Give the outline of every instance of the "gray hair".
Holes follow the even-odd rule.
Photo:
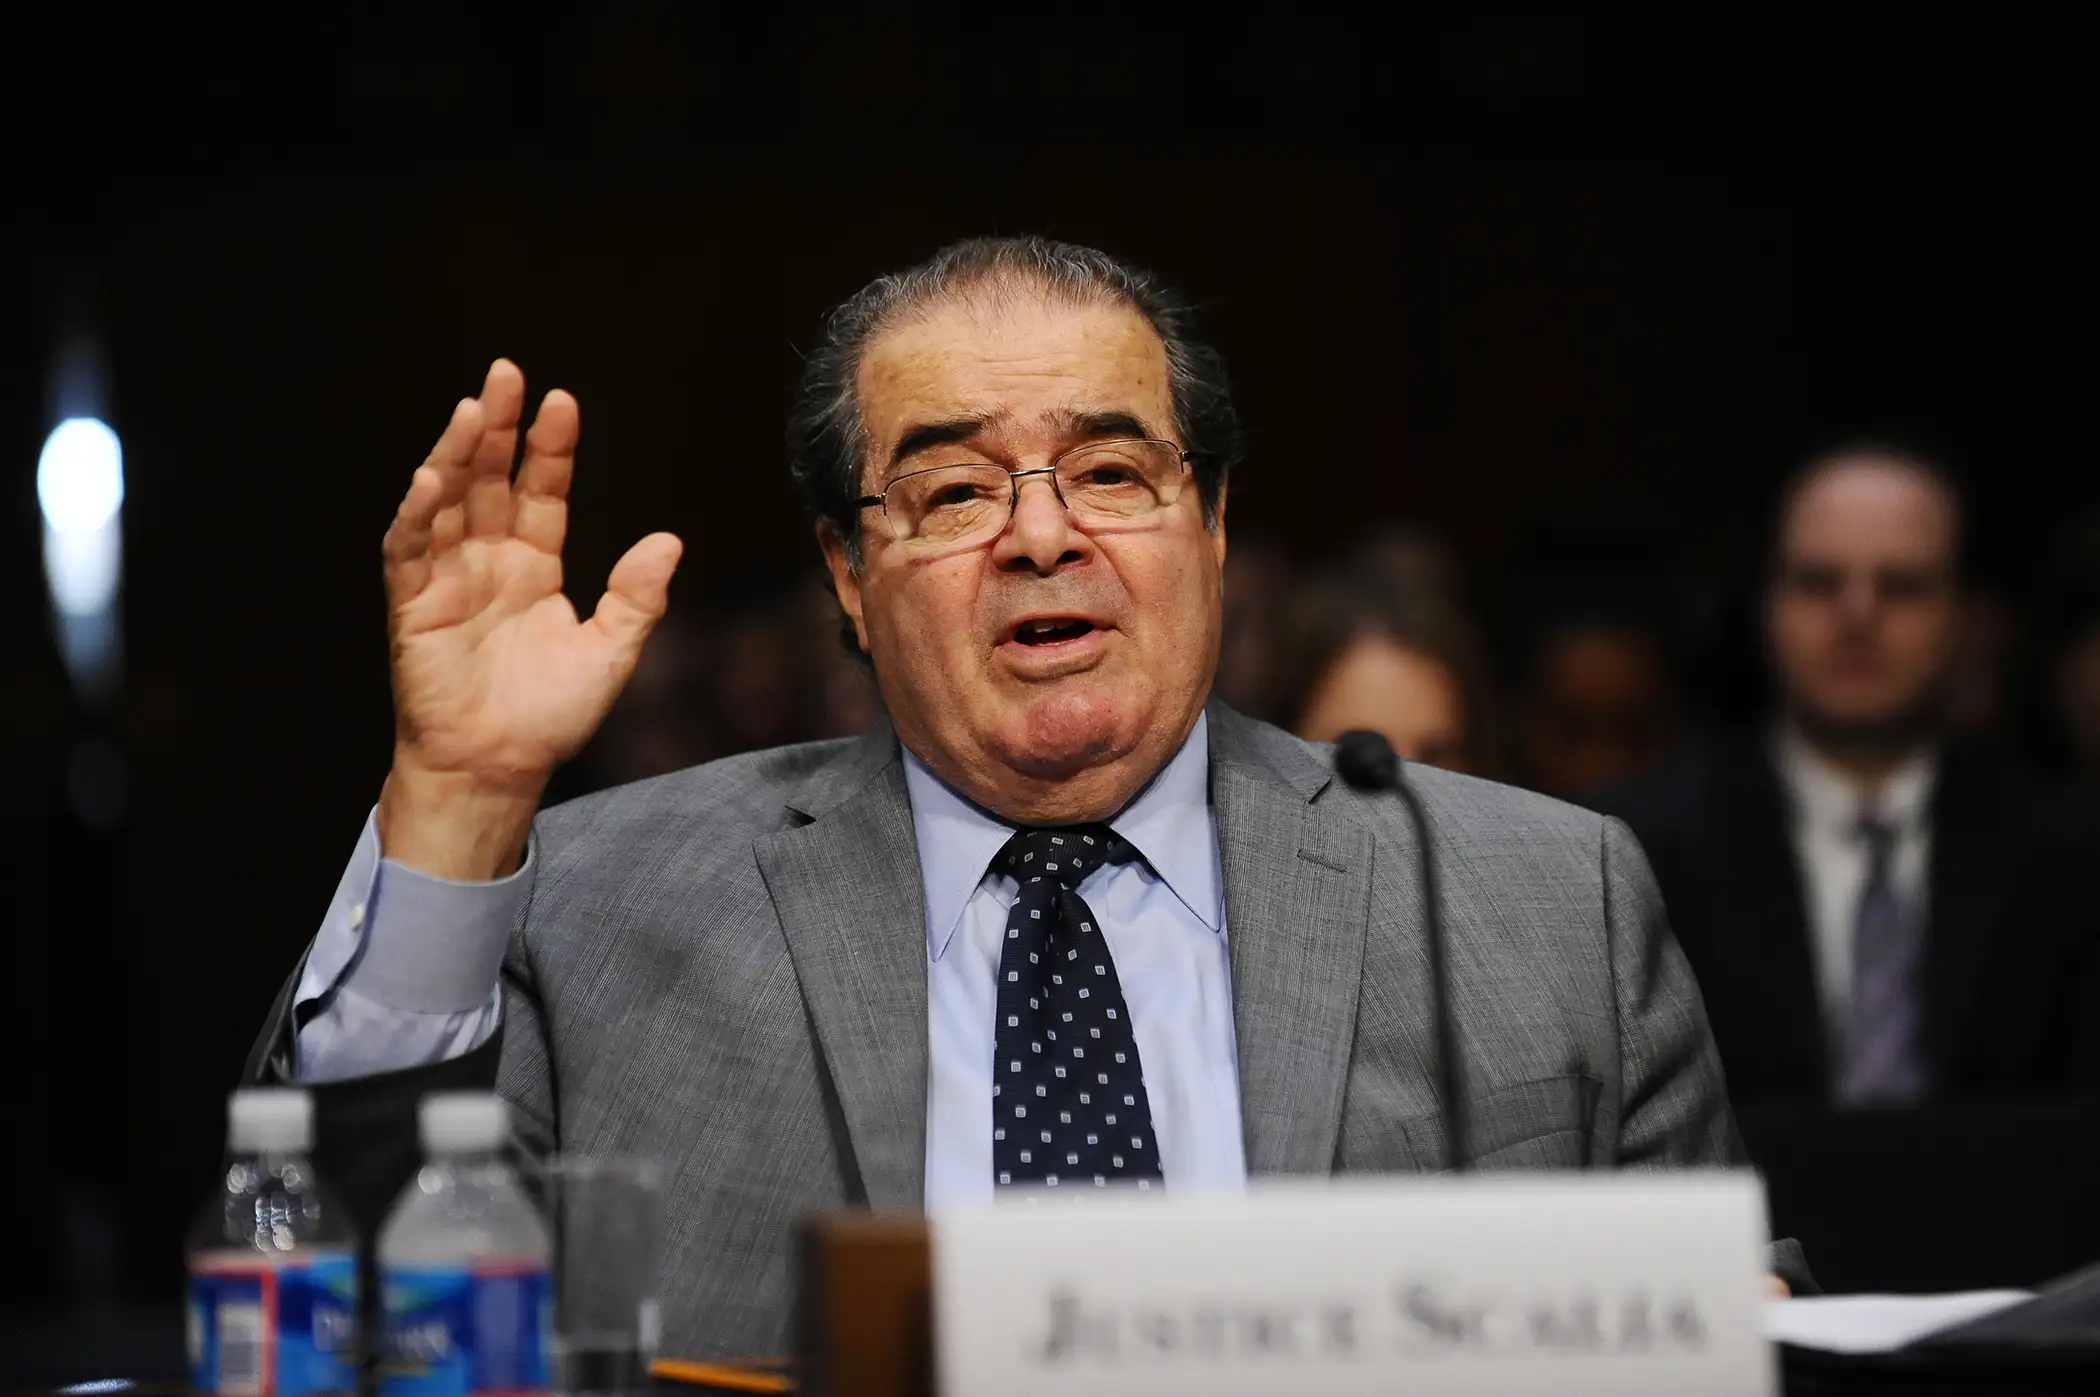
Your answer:
[[[985,289],[1000,294],[1031,288],[1074,303],[1101,302],[1126,306],[1144,317],[1164,345],[1170,395],[1183,447],[1189,451],[1206,523],[1214,527],[1221,493],[1241,450],[1241,430],[1222,355],[1196,333],[1194,307],[1152,273],[1095,249],[1034,236],[974,238],[948,246],[920,265],[878,278],[831,312],[808,359],[786,428],[790,471],[809,509],[836,529],[856,570],[860,563],[858,499],[867,443],[858,394],[858,373],[867,344],[906,316],[966,292]]]

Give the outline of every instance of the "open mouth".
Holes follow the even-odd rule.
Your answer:
[[[1089,620],[1073,617],[1048,617],[1026,621],[1017,626],[1012,636],[1013,642],[1026,646],[1046,646],[1077,639],[1092,632],[1096,628]]]

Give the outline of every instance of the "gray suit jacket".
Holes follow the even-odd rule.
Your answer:
[[[577,800],[538,818],[536,878],[504,971],[505,1029],[465,1075],[493,1070],[497,1089],[564,1151],[652,1156],[666,1162],[668,1195],[662,1287],[665,1352],[700,1356],[784,1352],[791,1342],[791,1227],[802,1214],[849,1205],[910,1209],[922,1203],[929,1032],[921,883],[900,750],[882,721],[861,738],[752,753]],[[1480,1167],[1688,1166],[1732,1163],[1737,1146],[1701,1001],[1640,850],[1623,826],[1563,803],[1434,769],[1410,768],[1435,840],[1469,1153]],[[1210,781],[1222,858],[1247,1163],[1255,1175],[1432,1171],[1448,1159],[1434,1091],[1434,1040],[1415,834],[1397,798],[1361,795],[1333,778],[1328,751],[1212,704]],[[341,1087],[364,1102],[359,1148],[412,1120],[412,1073]],[[265,1077],[284,1033],[282,1002],[251,1067]]]

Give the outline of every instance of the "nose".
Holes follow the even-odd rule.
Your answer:
[[[1016,496],[1009,524],[993,545],[993,562],[1003,569],[1047,574],[1082,559],[1090,545],[1084,533],[1077,529],[1055,486],[1052,475],[1032,472],[1015,476]]]
[[[1871,574],[1858,574],[1845,577],[1838,596],[1838,607],[1843,620],[1856,624],[1862,624],[1870,620],[1875,611],[1878,599],[1875,581]]]

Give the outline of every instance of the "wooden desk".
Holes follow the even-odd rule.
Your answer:
[[[798,1319],[800,1391],[813,1397],[930,1397],[933,1392],[933,1351],[929,1233],[924,1216],[903,1214],[833,1214],[807,1220],[799,1230],[801,1293]]]

